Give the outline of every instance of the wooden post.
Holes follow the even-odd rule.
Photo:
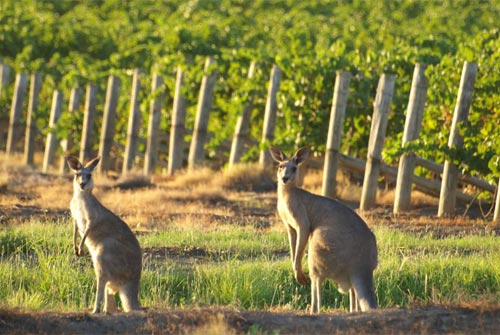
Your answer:
[[[61,157],[59,167],[59,172],[63,175],[68,169],[68,167],[65,156],[71,151],[74,144],[74,138],[73,140],[74,133],[72,132],[72,128],[67,130],[66,138],[61,141],[61,146],[63,154]],[[68,109],[68,113],[73,117],[80,104],[80,99],[82,95],[82,89],[74,87],[71,91]]]
[[[80,148],[80,156],[79,158],[82,163],[84,163],[92,158],[92,136],[94,123],[95,119],[96,105],[96,99],[97,87],[93,84],[88,84],[86,91],[86,97],[84,115],[83,125]]]
[[[8,65],[4,64],[0,64],[0,96],[1,98],[5,90],[4,90],[7,85],[10,72],[10,68]]]
[[[476,63],[465,62],[463,67],[459,89],[452,124],[448,145],[449,149],[461,147],[463,143],[463,139],[459,132],[460,124],[468,119],[469,111],[472,103],[473,89],[478,68]],[[458,168],[450,161],[446,159],[444,166],[443,179],[442,179],[438,213],[438,217],[453,215],[455,210],[456,202],[456,192],[457,188]]]
[[[243,107],[242,114],[238,117],[233,138],[230,155],[229,162],[229,169],[231,170],[235,164],[240,162],[243,151],[244,144],[248,137],[250,125],[251,112],[253,108],[253,103],[254,93],[253,91],[249,93],[249,101],[247,105]],[[251,62],[249,70],[247,79],[250,80],[253,78],[255,70],[255,62]]]
[[[272,160],[267,148],[265,150],[264,148],[273,141],[274,137],[276,113],[277,109],[277,93],[279,90],[282,72],[280,68],[276,65],[273,65],[270,78],[268,90],[268,95],[266,103],[262,137],[261,141],[262,149],[260,153],[259,159],[259,163],[263,169],[271,166]]]
[[[38,74],[32,74],[30,81],[30,88],[28,108],[27,116],[26,121],[25,144],[24,153],[24,164],[29,165],[33,165],[34,161],[34,139],[36,131],[36,125],[34,119],[36,115],[39,101],[39,93],[41,88],[42,82],[42,76]]]
[[[113,75],[109,75],[108,79],[105,104],[101,132],[99,148],[99,156],[101,160],[97,167],[99,173],[103,173],[105,171],[111,169],[111,160],[110,153],[112,149],[115,126],[116,113],[121,83],[120,78]]]
[[[425,74],[426,64],[416,64],[414,71],[404,130],[402,142],[402,148],[410,142],[418,139],[421,128],[422,119],[427,95],[428,84],[428,80]],[[395,200],[393,211],[396,214],[402,211],[406,211],[410,209],[412,185],[412,181],[415,165],[415,155],[411,153],[402,154],[399,164],[396,187]]]
[[[124,160],[122,170],[122,174],[126,174],[132,169],[136,153],[137,144],[138,140],[138,133],[140,121],[140,103],[138,98],[140,89],[140,78],[139,80],[140,72],[139,68],[134,70],[133,79],[130,107],[127,134],[127,140],[124,155]]]
[[[175,171],[182,167],[182,156],[184,148],[185,117],[186,111],[187,99],[182,94],[182,88],[184,75],[180,65],[177,69],[176,85],[173,104],[173,111],[170,135],[168,169],[168,175],[173,175]]]
[[[62,101],[63,97],[61,92],[59,90],[55,90],[53,95],[51,111],[49,123],[49,132],[47,136],[43,163],[42,168],[42,172],[47,172],[50,165],[53,160],[54,154],[57,148],[57,137],[55,131],[55,126],[59,118],[61,113]]]
[[[337,71],[331,110],[329,128],[325,158],[322,185],[322,195],[328,197],[334,197],[336,194],[336,177],[340,152],[342,131],[343,127],[349,89],[349,85],[351,77],[351,73],[344,71]]]
[[[366,211],[375,205],[376,195],[379,173],[381,162],[381,154],[385,138],[389,111],[394,91],[396,75],[391,75],[383,74],[380,79],[374,104],[374,111],[372,119],[365,172],[360,205],[360,211]]]
[[[202,163],[204,159],[204,146],[207,135],[209,116],[210,110],[212,105],[213,95],[217,77],[217,69],[210,73],[214,61],[212,57],[207,57],[205,64],[205,75],[202,80],[199,97],[195,122],[188,160],[188,168],[190,169]]]
[[[3,61],[0,57],[0,101],[7,100],[7,94],[6,87],[8,86],[9,82],[10,67],[7,65],[2,63]],[[6,145],[6,141],[3,140],[6,138],[8,133],[8,127],[0,127],[0,150],[5,150],[3,145]],[[0,112],[1,119],[4,115],[6,119],[8,116],[6,113],[8,109],[3,109]]]
[[[496,190],[496,192],[495,207],[493,220],[497,222],[500,218],[500,179],[499,181]]]
[[[152,92],[153,100],[151,101],[149,117],[147,143],[144,170],[144,174],[148,175],[154,172],[158,155],[158,145],[159,127],[161,114],[162,102],[163,77],[158,75],[155,73],[152,80]]]
[[[27,85],[27,75],[23,74],[17,74],[16,77],[10,116],[8,137],[7,141],[6,152],[8,155],[12,154],[16,151],[16,145],[19,141],[20,134],[22,126],[20,122],[22,110],[23,99],[26,91]]]

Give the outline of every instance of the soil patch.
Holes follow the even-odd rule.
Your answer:
[[[147,309],[143,311],[126,314],[104,315],[95,316],[87,313],[30,313],[13,310],[0,310],[0,333],[5,334],[154,334],[236,334],[251,333],[274,334],[435,334],[498,334],[500,330],[500,307],[483,308],[443,306],[418,306],[413,308],[381,309],[372,312],[360,313],[327,312],[313,317],[300,312],[270,312],[242,311],[217,307],[182,310]]]

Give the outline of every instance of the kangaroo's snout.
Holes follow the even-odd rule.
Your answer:
[[[291,178],[287,177],[283,177],[282,180],[285,185],[289,180]]]
[[[84,189],[87,183],[83,182],[79,184],[79,185],[82,191]]]

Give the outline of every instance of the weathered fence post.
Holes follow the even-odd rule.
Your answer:
[[[277,94],[279,90],[282,72],[280,68],[276,65],[273,66],[269,83],[267,100],[266,102],[265,113],[261,143],[264,147],[266,143],[270,143],[274,140],[275,123],[277,108]],[[272,159],[267,149],[262,149],[260,153],[259,159],[259,163],[262,168],[268,168],[272,162]]]
[[[374,104],[374,112],[372,118],[366,165],[360,205],[360,211],[366,211],[375,205],[379,173],[381,162],[381,154],[385,138],[389,111],[394,91],[396,75],[391,75],[383,74],[380,79],[378,85],[377,92]]]
[[[217,77],[217,69],[210,73],[214,61],[212,57],[207,57],[205,65],[205,76],[203,77],[200,89],[200,93],[198,102],[196,118],[190,148],[188,160],[188,168],[190,169],[199,164],[204,160],[204,146],[207,135],[209,116],[210,110],[212,105],[213,95]]]
[[[83,125],[80,148],[80,155],[79,160],[83,163],[87,161],[91,158],[92,154],[92,136],[94,123],[95,119],[96,105],[96,99],[97,87],[93,84],[88,84],[86,91],[86,96]]]
[[[478,68],[476,63],[465,62],[463,67],[459,89],[452,124],[448,145],[449,149],[462,147],[463,139],[459,132],[460,124],[467,120],[472,101],[473,92],[475,80]],[[448,160],[446,160],[444,166],[443,177],[441,185],[441,189],[439,202],[438,215],[440,217],[454,214],[456,203],[456,195],[458,176],[458,167]]]
[[[420,133],[422,120],[427,94],[428,84],[428,80],[425,74],[426,64],[416,64],[414,71],[407,112],[402,142],[402,147],[405,147],[408,143],[417,139]],[[410,209],[412,185],[412,181],[415,167],[415,157],[414,153],[406,153],[401,156],[399,163],[396,186],[395,201],[393,211],[396,214],[402,211],[406,211]]]
[[[128,122],[127,137],[126,145],[124,155],[124,160],[122,170],[122,174],[126,174],[132,169],[136,153],[137,144],[138,138],[138,132],[140,121],[140,103],[138,98],[140,89],[140,70],[135,68],[133,76],[133,81],[131,95],[129,118]]]
[[[16,150],[16,145],[19,141],[20,134],[22,126],[20,122],[21,117],[23,100],[24,96],[27,86],[27,74],[17,74],[16,77],[10,116],[8,137],[7,140],[6,152],[8,155],[13,154]]]
[[[495,207],[493,220],[497,222],[500,218],[500,178],[499,181],[497,185],[496,192]]]
[[[61,111],[63,95],[59,90],[55,90],[53,96],[50,116],[49,125],[50,130],[47,136],[43,162],[42,169],[43,172],[47,172],[50,165],[53,160],[54,154],[56,150],[57,146],[57,137],[55,131],[55,127],[56,123],[59,118]]]
[[[10,68],[9,66],[5,64],[1,64],[1,61],[0,64],[0,97],[1,97],[4,91],[4,89],[7,85],[8,80],[10,72]]]
[[[240,162],[243,150],[245,140],[248,138],[250,122],[251,112],[253,108],[253,103],[254,93],[253,91],[249,93],[249,100],[247,104],[243,107],[242,114],[238,117],[233,138],[230,155],[228,168],[231,170],[235,164]],[[252,79],[254,75],[256,62],[252,62],[250,65],[248,75],[248,80]]]
[[[159,128],[162,104],[162,95],[163,77],[158,75],[155,73],[152,80],[152,92],[153,100],[151,101],[148,126],[148,134],[144,170],[144,174],[148,175],[154,172],[158,155],[158,146]]]
[[[331,110],[327,144],[324,166],[322,186],[322,195],[328,197],[334,197],[336,194],[336,177],[340,152],[342,131],[343,127],[349,89],[349,85],[351,77],[351,73],[344,71],[337,71]]]
[[[113,140],[115,129],[116,112],[118,101],[121,82],[119,77],[113,75],[109,75],[108,79],[105,104],[101,132],[99,148],[99,156],[101,160],[97,167],[99,174],[111,169],[111,159],[110,154],[113,144]]]
[[[168,169],[168,175],[173,175],[175,171],[182,167],[182,156],[184,148],[185,119],[187,99],[183,96],[182,89],[184,74],[180,65],[177,69],[176,86],[174,95],[172,119],[170,134]]]
[[[72,148],[74,143],[74,134],[71,128],[67,130],[66,138],[61,141],[61,148],[63,153],[60,160],[59,169],[60,174],[63,174],[68,168],[66,161],[66,156]],[[74,87],[71,91],[69,101],[68,112],[73,119],[75,112],[80,104],[80,100],[82,93],[82,89]]]
[[[28,110],[26,120],[25,144],[24,153],[24,164],[29,165],[33,165],[34,161],[34,139],[36,131],[36,125],[34,119],[34,117],[37,111],[39,100],[39,93],[41,88],[42,80],[42,76],[38,74],[32,74],[30,81],[30,90],[29,97]]]

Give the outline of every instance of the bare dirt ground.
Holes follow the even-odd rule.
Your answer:
[[[367,313],[355,313],[331,312],[312,317],[301,312],[243,311],[217,307],[185,310],[167,310],[149,309],[145,311],[126,314],[93,316],[87,313],[25,313],[9,310],[0,310],[0,333],[11,334],[201,334],[239,334],[243,333],[282,334],[498,334],[500,330],[500,307],[493,307],[486,309],[452,306],[416,306],[411,308],[381,309]]]
[[[25,311],[21,309],[0,309],[0,334],[238,334],[247,333],[270,334],[336,334],[340,333],[379,334],[500,334],[500,304],[465,304],[461,306],[416,305],[405,308],[380,309],[372,312],[351,314],[335,310],[327,311],[318,316],[309,316],[303,311],[276,310],[260,311],[247,311],[218,306],[188,309],[158,309],[151,307],[137,313],[93,316],[87,310],[70,313]],[[120,179],[97,177],[95,193],[101,201],[125,219],[137,234],[160,230],[168,224],[191,225],[203,225],[217,229],[219,223],[241,225],[252,225],[259,229],[279,229],[280,224],[275,212],[276,201],[272,179],[256,172],[243,171],[243,175],[227,175],[207,170],[195,175],[182,174],[174,178],[157,176],[151,179],[139,178]],[[43,174],[36,170],[21,166],[14,160],[0,157],[0,228],[34,219],[57,220],[69,215],[68,206],[72,194],[71,177],[54,174]],[[459,207],[458,213],[467,213],[452,219],[438,219],[435,200],[419,197],[413,211],[399,216],[392,215],[389,200],[364,215],[369,225],[383,225],[420,234],[431,231],[438,235],[482,234],[499,231],[499,227],[483,219],[484,209]],[[356,186],[342,184],[340,198],[356,208]],[[320,181],[313,175],[304,185],[308,189],[319,194]],[[149,250],[144,254],[167,253],[175,256],[180,250]],[[205,252],[195,248],[186,252],[193,256]]]

